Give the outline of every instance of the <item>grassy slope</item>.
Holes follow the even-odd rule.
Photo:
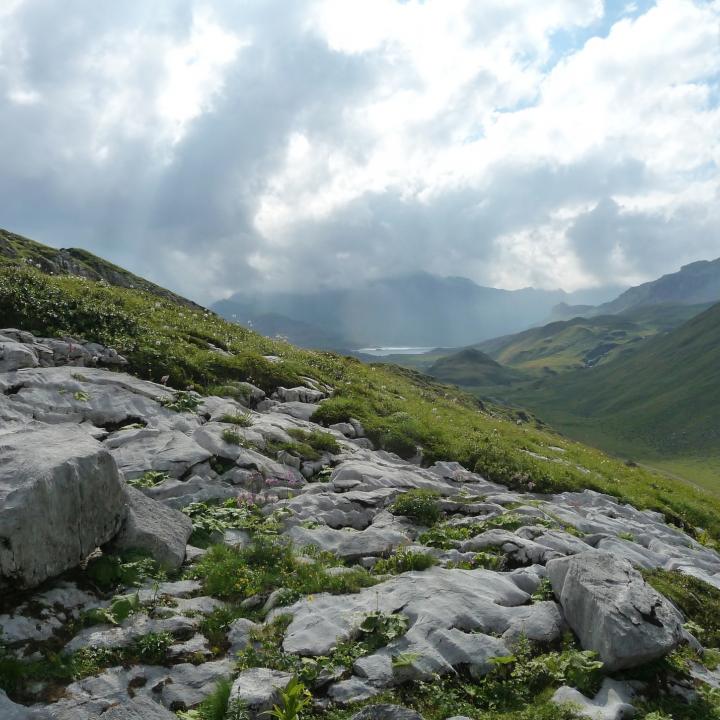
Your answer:
[[[497,362],[484,353],[474,348],[467,348],[455,354],[441,358],[431,365],[426,371],[428,375],[441,381],[467,387],[486,387],[507,386],[513,383],[526,379],[522,373],[502,365]]]
[[[639,341],[673,329],[709,308],[710,304],[689,306],[675,305],[658,305],[631,310],[616,316],[604,316],[592,318],[578,318],[550,323],[541,327],[485,341],[471,347],[485,353],[503,365],[539,376],[582,368],[588,359],[595,365],[604,364],[639,346]],[[380,361],[396,364],[433,375],[431,367],[465,350],[461,348],[440,348],[427,353],[412,355],[395,355],[383,357]],[[463,375],[462,380],[451,380],[476,392],[481,389],[483,395],[502,395],[503,382],[493,387],[482,378]],[[521,375],[520,381],[528,378]]]
[[[658,306],[636,310],[624,315],[609,315],[591,318],[575,318],[571,320],[555,322],[542,327],[480,343],[476,347],[504,365],[527,371],[535,372],[547,370],[562,372],[590,365],[600,365],[616,359],[628,351],[639,347],[640,341],[675,328],[710,306]]]
[[[399,366],[425,373],[437,362],[458,352],[461,348],[438,348],[429,352],[414,354],[394,354],[373,358],[364,355],[363,360],[368,361],[374,360],[380,363],[399,365]]]
[[[720,498],[636,467],[630,468],[593,449],[569,441],[530,422],[517,423],[517,419],[493,408],[482,408],[471,396],[438,384],[410,370],[384,365],[367,366],[356,360],[329,353],[305,351],[229,323],[208,311],[193,309],[142,290],[116,287],[82,278],[51,276],[32,268],[0,268],[0,326],[18,326],[42,334],[83,336],[114,346],[129,359],[132,373],[155,380],[168,373],[173,387],[188,386],[232,394],[234,381],[248,380],[270,391],[276,386],[298,384],[301,375],[310,375],[337,388],[334,397],[321,406],[321,420],[332,422],[354,416],[361,420],[376,443],[407,456],[414,453],[416,444],[423,447],[427,462],[437,459],[456,460],[490,478],[522,489],[531,480],[539,491],[590,488],[606,491],[642,507],[657,508],[677,523],[707,527],[720,538]],[[267,353],[281,357],[277,364],[263,358]],[[209,343],[230,353],[220,355]],[[531,455],[527,451],[547,457],[548,461]]]
[[[140,289],[178,303],[194,307],[199,307],[194,303],[168,290],[146,280],[83,249],[72,248],[58,250],[0,228],[0,267],[35,267],[46,273],[57,275],[68,275],[81,276],[93,280],[104,280],[112,285],[134,289]]]
[[[633,354],[601,367],[566,374],[559,378],[545,380],[532,389],[518,392],[514,398],[538,412],[555,425],[577,437],[615,451],[633,454],[643,458],[662,458],[684,464],[683,458],[720,458],[720,303],[665,336],[659,336],[647,342]]]

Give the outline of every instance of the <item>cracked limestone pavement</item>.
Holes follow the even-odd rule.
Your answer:
[[[40,340],[18,330],[0,330],[0,453],[11,460],[0,465],[0,613],[2,662],[26,671],[0,694],[2,717],[72,719],[138,717],[157,709],[157,717],[198,707],[223,678],[232,682],[231,697],[244,701],[253,717],[268,709],[301,668],[315,668],[307,678],[317,710],[369,701],[405,685],[445,677],[481,681],[523,640],[544,648],[557,647],[571,630],[585,650],[597,651],[606,673],[638,668],[683,646],[698,647],[678,609],[646,584],[639,570],[679,571],[720,589],[720,556],[653,512],[639,510],[592,491],[542,495],[513,492],[451,462],[424,468],[372,447],[357,420],[322,428],[309,419],[331,390],[308,379],[305,387],[279,389],[272,398],[250,385],[244,401],[181,392],[101,367],[122,367],[122,359],[107,348],[72,342]],[[250,552],[260,537],[263,548],[289,546],[290,565],[267,586],[241,574],[229,591],[208,582],[209,545],[224,543],[228,554]],[[602,717],[622,717],[643,690],[608,679],[598,694],[579,704]],[[401,516],[395,503],[405,497],[434,505],[439,518],[426,526],[411,512]],[[556,692],[557,702],[584,696],[569,687]],[[312,591],[302,568],[322,568]],[[142,550],[146,556],[116,558],[127,550]],[[108,586],[95,571],[116,572]],[[170,574],[170,581],[157,574],[160,563]],[[33,675],[32,667],[55,671]],[[712,672],[698,667],[697,678]]]

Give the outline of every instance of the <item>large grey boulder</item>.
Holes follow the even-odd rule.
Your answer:
[[[160,666],[137,665],[127,668],[120,666],[110,668],[99,674],[84,678],[69,685],[65,690],[64,696],[56,703],[49,706],[52,720],[97,720],[112,708],[129,703],[131,699],[130,692],[137,697],[141,695],[148,696],[158,684],[161,688],[168,675],[168,669]]]
[[[160,688],[160,699],[167,708],[173,711],[190,709],[197,706],[214,690],[220,680],[229,679],[233,672],[233,663],[227,659],[223,659],[196,665],[190,663],[184,663],[173,666],[170,670],[166,670],[167,676],[160,684],[154,686],[156,690]]]
[[[275,408],[277,412],[285,414],[300,420],[309,421],[310,419],[319,408],[320,406],[316,404],[300,402],[291,402],[293,401],[280,404]]]
[[[272,398],[278,400],[282,403],[295,402],[310,404],[314,404],[325,398],[326,394],[318,390],[302,386],[291,388],[280,387],[273,393]]]
[[[401,546],[409,544],[410,540],[408,536],[399,530],[403,527],[398,523],[398,529],[371,526],[362,531],[358,531],[350,529],[334,529],[324,526],[317,528],[307,528],[300,526],[293,527],[287,532],[290,539],[299,547],[315,546],[324,551],[332,552],[344,560],[354,561],[366,556],[386,555]]]
[[[411,680],[428,680],[435,674],[451,674],[461,666],[477,678],[491,670],[493,657],[509,655],[511,645],[504,638],[512,640],[522,634],[534,641],[552,642],[562,635],[564,624],[557,604],[549,602],[527,605],[530,596],[513,583],[513,575],[482,570],[441,569],[436,567],[420,572],[408,572],[351,595],[318,594],[275,612],[294,616],[283,641],[284,651],[306,656],[327,656],[338,643],[358,636],[360,625],[367,614],[378,611],[388,615],[399,613],[407,617],[408,631],[376,652],[360,659],[353,665],[354,677],[340,684],[332,694],[346,700],[348,692],[356,693],[366,681],[379,688]],[[399,654],[416,657],[411,666],[402,668],[402,677],[397,676],[391,660]]]
[[[152,634],[168,633],[175,638],[186,639],[192,636],[200,622],[198,618],[192,617],[175,616],[164,619],[150,618],[143,614],[138,613],[132,615],[123,622],[121,626],[97,625],[82,629],[65,647],[63,652],[72,653],[84,648],[115,649],[128,647],[142,637]]]
[[[127,516],[121,530],[113,542],[113,547],[120,550],[142,550],[148,553],[161,565],[167,568],[178,569],[185,559],[185,549],[193,528],[191,520],[184,514],[146,496],[140,491],[128,486],[127,491],[129,503]]]
[[[0,589],[10,586],[32,587],[84,561],[94,549],[110,540],[118,531],[126,514],[127,502],[119,472],[111,455],[85,431],[74,426],[47,426],[31,423],[15,432],[0,435],[0,571]]]
[[[683,637],[682,618],[674,607],[646,583],[628,561],[606,553],[591,551],[566,558],[551,560],[547,565],[547,573],[552,585],[554,594],[562,606],[567,622],[577,635],[584,649],[597,652],[607,672],[637,666],[662,657],[679,645]]]
[[[106,441],[124,475],[129,478],[138,477],[148,470],[168,473],[171,477],[179,478],[185,475],[191,468],[208,460],[213,454],[201,446],[181,430],[168,429],[146,428],[118,433]]]

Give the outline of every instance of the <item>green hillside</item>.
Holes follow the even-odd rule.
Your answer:
[[[480,363],[476,369],[463,355],[456,360],[450,358],[463,353],[468,349],[439,348],[427,353],[408,355],[395,355],[383,357],[380,361],[394,363],[473,390],[496,397],[505,397],[509,383],[515,385],[531,378],[605,364],[639,347],[642,341],[659,334],[666,333],[712,306],[707,303],[696,305],[675,305],[661,304],[631,309],[620,314],[588,318],[577,317],[481,342],[470,347],[504,366],[505,373],[496,373],[500,378],[496,381],[488,371],[487,365]],[[513,375],[512,370],[522,371]]]
[[[516,393],[514,399],[533,409],[557,427],[575,436],[598,444],[608,449],[647,458],[720,457],[720,304],[717,304],[671,332],[646,341],[635,352],[598,367],[566,374],[559,378],[548,378]]]
[[[200,306],[172,292],[131,273],[124,269],[94,255],[86,250],[74,248],[64,249],[55,249],[0,228],[0,268],[25,267],[33,267],[49,274],[83,277],[95,281],[104,281],[114,286],[142,290],[178,303],[196,307]]]
[[[427,369],[426,373],[432,377],[447,383],[475,389],[484,387],[495,388],[499,386],[508,386],[514,383],[527,379],[522,373],[502,365],[497,362],[484,353],[474,348],[467,348],[457,353],[439,359]]]
[[[706,305],[688,306],[661,305],[645,308],[634,309],[626,314],[601,316],[590,318],[577,317],[570,320],[554,322],[539,328],[533,328],[524,332],[479,343],[476,347],[504,365],[531,372],[565,372],[573,369],[596,366],[609,362],[638,347],[641,342],[655,335],[671,330],[710,306]]]
[[[532,482],[537,491],[591,488],[611,494],[642,507],[655,508],[677,523],[691,529],[701,525],[720,538],[720,497],[675,480],[617,462],[598,451],[560,437],[522,414],[482,404],[467,394],[396,366],[370,365],[332,353],[301,350],[285,342],[270,340],[203,309],[190,307],[147,290],[120,287],[80,277],[43,274],[41,268],[15,265],[0,267],[0,326],[17,326],[42,335],[71,335],[95,340],[115,347],[129,359],[129,369],[141,377],[157,380],[168,373],[172,387],[194,386],[198,391],[234,395],[244,392],[239,381],[249,381],[269,391],[279,386],[297,385],[308,375],[335,388],[333,397],[322,404],[315,419],[328,424],[356,417],[364,424],[371,439],[378,445],[408,458],[421,446],[425,463],[440,459],[458,461],[491,479],[522,489]]]

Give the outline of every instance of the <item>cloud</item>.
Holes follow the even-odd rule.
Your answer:
[[[46,0],[4,3],[0,28],[0,224],[54,245],[81,245],[195,298],[208,302],[240,289],[333,287],[421,269],[464,276],[486,284],[575,288],[643,280],[695,259],[719,255],[720,73],[720,3],[685,0],[612,4],[593,0],[504,1],[438,0],[253,0],[246,3],[186,1],[160,6],[136,0],[101,8],[87,0],[70,0],[61,6]]]

